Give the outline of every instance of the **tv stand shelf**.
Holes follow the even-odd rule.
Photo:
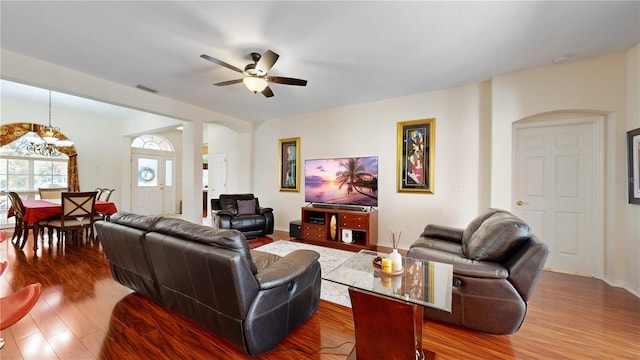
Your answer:
[[[353,251],[358,251],[364,249],[373,249],[377,242],[378,221],[377,220],[377,210],[373,209],[369,211],[363,211],[325,207],[302,207],[301,240],[311,244],[336,248]],[[343,239],[343,229],[347,232],[351,231],[351,242],[343,242],[349,239]]]

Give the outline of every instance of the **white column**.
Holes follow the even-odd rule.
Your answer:
[[[182,208],[182,214],[184,219],[198,224],[202,224],[202,165],[203,133],[203,124],[199,122],[183,122],[183,146],[182,163],[183,161],[182,174],[183,179],[182,186],[183,199]]]

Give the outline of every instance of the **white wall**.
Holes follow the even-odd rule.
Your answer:
[[[625,252],[626,257],[625,280],[625,288],[633,290],[640,297],[640,205],[626,204],[627,232],[625,239]],[[626,130],[631,130],[640,128],[640,46],[637,45],[628,52],[627,71],[627,111],[628,115],[627,119]]]
[[[260,124],[251,133],[251,125],[210,112],[135,90],[2,50],[2,78],[81,95],[177,118],[199,121],[235,123],[229,127],[215,126],[207,135],[210,154],[223,151],[228,153],[228,192],[253,192],[260,197],[261,204],[275,208],[276,228],[287,231],[289,220],[300,219],[300,207],[304,205],[304,185],[299,193],[278,192],[278,138],[301,137],[301,159],[375,155],[379,156],[380,173],[379,184],[379,244],[388,244],[387,231],[403,231],[401,247],[406,248],[429,222],[463,227],[486,205],[511,209],[511,126],[513,122],[533,115],[556,110],[591,110],[606,114],[606,257],[605,272],[606,280],[640,294],[640,206],[627,204],[626,131],[640,127],[639,51],[637,46],[629,51],[586,60],[499,76],[483,83],[298,116]],[[52,121],[80,148],[81,188],[102,186],[106,183],[125,183],[120,176],[125,170],[129,155],[122,128],[111,119],[94,124],[85,119],[75,119],[81,124],[71,126],[72,115]],[[396,122],[436,117],[436,154],[435,195],[396,193]],[[32,114],[26,119],[27,110],[11,109],[10,102],[3,100],[2,122],[35,121]],[[453,192],[452,184],[462,184],[463,192]],[[100,141],[85,135],[89,133],[100,134]],[[42,108],[42,122],[47,119],[47,111]],[[85,175],[83,168],[93,167],[92,172]],[[100,165],[92,164],[96,159],[105,159]],[[115,192],[116,199],[124,194]]]
[[[419,236],[425,225],[431,222],[456,226],[464,226],[478,213],[481,194],[479,187],[479,172],[481,168],[479,132],[480,85],[471,85],[457,88],[342,108],[263,123],[255,130],[254,170],[254,193],[261,198],[261,205],[274,207],[275,228],[288,231],[289,221],[299,219],[304,201],[303,166],[301,162],[301,184],[299,193],[278,192],[278,139],[299,136],[301,160],[310,159],[355,156],[379,156],[379,193],[379,244],[391,245],[387,235],[389,231],[402,231],[401,248],[406,248]],[[435,145],[436,149],[434,194],[398,193],[396,189],[397,143],[397,122],[435,117]],[[453,192],[453,184],[462,184],[462,192]]]
[[[251,193],[253,186],[253,162],[252,158],[253,142],[253,137],[252,133],[238,133],[222,125],[207,124],[207,142],[210,159],[214,153],[226,152],[227,158],[227,193]],[[260,197],[261,205],[266,204]],[[211,173],[209,181],[211,184]]]
[[[640,206],[627,204],[626,131],[640,126],[639,74],[638,45],[631,50],[578,62],[552,66],[499,76],[484,83],[303,115],[260,124],[255,131],[254,172],[254,191],[261,199],[261,203],[275,209],[276,229],[288,231],[288,221],[300,218],[300,207],[304,205],[304,183],[299,193],[278,192],[278,138],[301,137],[301,159],[379,155],[379,244],[388,245],[387,231],[403,231],[401,247],[408,247],[428,222],[464,227],[483,208],[489,206],[512,209],[512,123],[531,116],[553,111],[594,112],[604,114],[607,119],[605,153],[606,178],[605,261],[605,280],[614,285],[622,286],[640,295],[640,278],[638,260],[640,253]],[[436,117],[436,168],[435,191],[434,195],[396,193],[396,122]],[[453,192],[452,184],[462,184],[463,192]]]
[[[52,110],[52,125],[59,127],[64,135],[72,141],[78,153],[78,162],[80,189],[84,191],[93,190],[97,187],[105,187],[118,189],[112,196],[112,200],[118,204],[121,196],[121,186],[120,159],[128,149],[116,146],[121,138],[122,119],[104,117],[54,108]],[[1,109],[2,124],[25,122],[43,124],[48,124],[48,106],[22,102],[3,98]]]

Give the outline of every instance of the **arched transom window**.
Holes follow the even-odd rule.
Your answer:
[[[165,138],[159,135],[142,135],[134,139],[131,145],[132,148],[136,148],[156,150],[169,151],[173,152],[174,149],[171,143]]]

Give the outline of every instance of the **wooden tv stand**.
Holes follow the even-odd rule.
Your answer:
[[[303,241],[311,244],[336,248],[352,251],[358,251],[364,249],[373,249],[377,243],[378,237],[378,215],[377,210],[373,209],[366,211],[325,207],[317,207],[307,206],[302,208],[301,235]],[[343,230],[351,231],[352,242],[348,243],[343,241]]]

